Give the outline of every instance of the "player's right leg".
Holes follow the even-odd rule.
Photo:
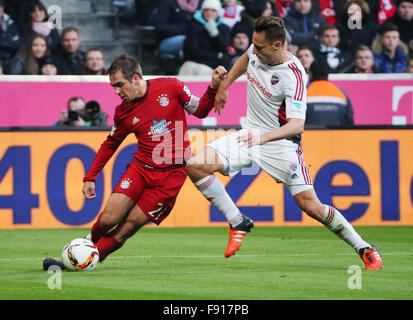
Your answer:
[[[96,246],[99,252],[99,261],[102,262],[108,255],[117,250],[124,244],[126,240],[135,234],[139,229],[150,221],[148,217],[144,213],[141,208],[133,202],[133,207],[125,217],[122,222],[118,223],[115,229],[114,229],[105,236],[101,237],[99,241],[97,241]]]
[[[188,160],[186,167],[188,175],[198,189],[204,196],[209,201],[224,215],[230,224],[229,232],[229,241],[225,253],[226,258],[232,256],[240,247],[245,236],[253,226],[253,221],[249,218],[241,213],[226,191],[224,186],[214,173],[218,171],[222,171],[224,167],[223,160],[217,152],[212,148],[206,147]]]
[[[104,208],[103,212],[99,215],[98,219],[92,227],[91,234],[91,238],[92,242],[96,243],[112,229],[119,224],[124,220],[126,216],[133,207],[135,203],[130,197],[125,194],[121,193],[112,193]]]

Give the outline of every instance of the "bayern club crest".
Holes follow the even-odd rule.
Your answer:
[[[157,100],[162,107],[165,107],[169,105],[169,100],[167,96],[167,94],[164,94],[160,95],[157,99]]]
[[[280,76],[278,74],[274,73],[271,77],[271,85],[275,86],[280,80]]]

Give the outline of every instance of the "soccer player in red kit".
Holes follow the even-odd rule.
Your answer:
[[[96,245],[99,252],[99,260],[103,261],[108,255],[121,247],[127,239],[137,232],[140,228],[150,221],[158,225],[168,216],[174,205],[177,196],[186,179],[185,162],[191,155],[185,111],[200,118],[205,118],[213,107],[216,91],[220,82],[226,76],[226,69],[220,66],[213,71],[211,83],[201,98],[194,96],[183,82],[173,78],[143,79],[140,65],[135,59],[122,55],[113,62],[108,71],[111,86],[115,89],[115,93],[122,99],[122,103],[116,107],[113,129],[101,146],[89,170],[84,177],[83,193],[86,199],[95,199],[95,179],[122,142],[130,133],[134,133],[138,141],[138,150],[114,190],[92,228],[90,238]],[[64,268],[60,261],[49,258],[44,261],[43,267],[47,270],[50,265],[58,265]]]

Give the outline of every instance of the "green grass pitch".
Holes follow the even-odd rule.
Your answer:
[[[413,227],[355,227],[365,240],[373,242],[381,251],[383,260],[383,270],[364,271],[364,264],[354,250],[323,227],[256,227],[246,238],[238,254],[227,260],[223,255],[227,240],[226,229],[221,227],[211,228],[143,228],[120,249],[109,257],[92,272],[61,272],[61,288],[49,289],[52,274],[42,270],[42,258],[47,257],[59,257],[63,246],[69,241],[87,234],[89,229],[15,230],[0,230],[0,299],[36,299],[47,300],[76,299],[191,300],[261,300],[298,299],[302,300],[341,299],[413,299]],[[362,271],[358,280],[361,288],[349,288],[350,277],[356,274],[347,272],[360,265]]]

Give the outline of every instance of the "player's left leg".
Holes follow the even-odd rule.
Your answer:
[[[365,241],[356,231],[353,227],[338,210],[333,207],[320,202],[313,188],[294,194],[294,187],[289,186],[291,192],[292,191],[294,199],[300,208],[311,217],[325,225],[325,227],[354,248],[366,265],[366,269],[381,269],[382,265],[380,254],[376,248]]]

